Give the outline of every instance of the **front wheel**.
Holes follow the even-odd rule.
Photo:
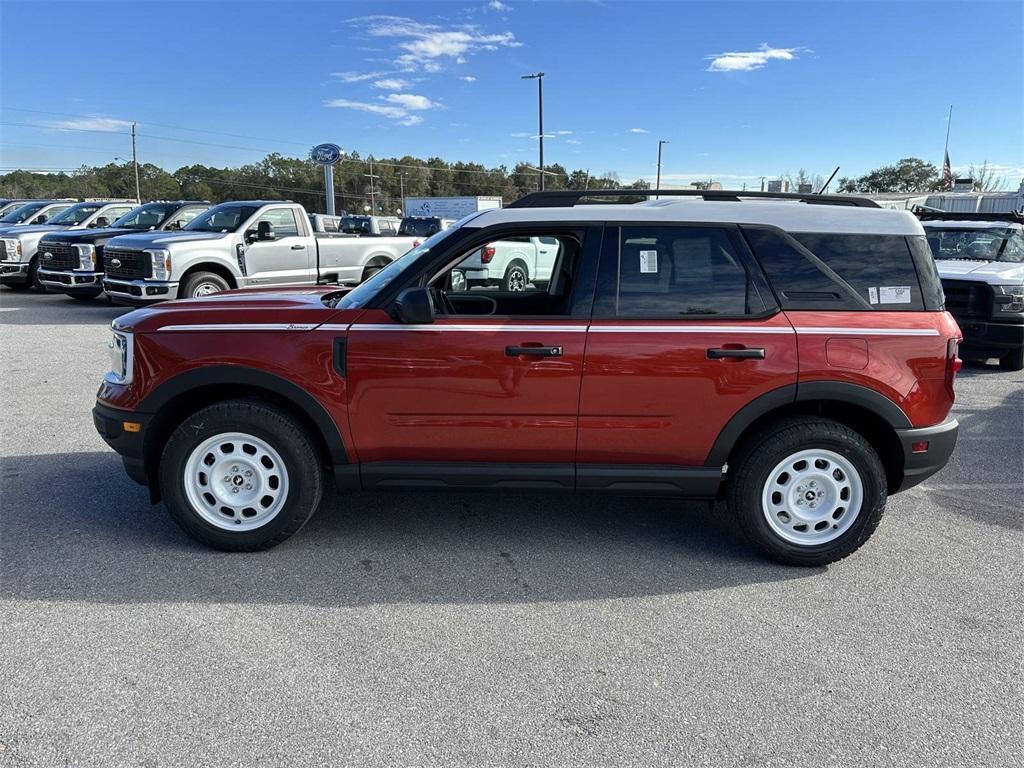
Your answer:
[[[38,272],[38,263],[37,259],[33,258],[30,263],[28,275],[27,285],[33,290],[40,293],[49,293],[48,289],[41,281]]]
[[[229,290],[230,286],[224,278],[214,272],[195,272],[187,277],[179,289],[179,298],[198,298],[220,292]]]
[[[1014,371],[1024,370],[1024,347],[1001,357],[999,361],[1000,366],[1003,370]]]
[[[790,565],[821,566],[842,559],[860,547],[878,527],[887,500],[887,478],[879,456],[863,436],[840,423],[826,419],[805,417],[778,422],[755,435],[729,468],[728,503],[740,529],[752,543],[771,558]]]
[[[206,545],[225,551],[254,551],[273,547],[289,538],[305,524],[319,505],[322,491],[322,463],[305,428],[288,413],[256,401],[236,400],[213,404],[191,415],[174,431],[163,450],[159,470],[160,489],[170,515],[185,532]]]

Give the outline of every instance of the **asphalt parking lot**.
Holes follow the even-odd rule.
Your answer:
[[[771,565],[749,552],[720,510],[665,500],[454,493],[331,494],[308,528],[275,550],[251,556],[209,552],[187,539],[127,476],[93,429],[89,409],[106,364],[107,323],[123,309],[0,290],[3,407],[0,411],[0,766],[171,766],[311,764],[361,766],[827,766],[1006,766],[1018,764],[1022,750],[1022,607],[1024,603],[1024,375],[970,365],[959,378],[957,408],[962,435],[951,465],[920,487],[892,499],[879,531],[861,552],[825,570]]]

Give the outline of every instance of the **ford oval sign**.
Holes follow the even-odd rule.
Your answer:
[[[313,147],[310,152],[310,159],[319,164],[324,165],[335,165],[340,159],[342,154],[342,150],[337,144],[325,143]]]

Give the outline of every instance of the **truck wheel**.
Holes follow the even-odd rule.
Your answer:
[[[1001,357],[999,362],[1000,366],[1003,370],[1014,371],[1024,370],[1024,347]]]
[[[820,566],[842,559],[860,547],[878,527],[887,499],[887,477],[877,453],[860,434],[837,422],[819,417],[790,418],[772,425],[751,437],[736,460],[730,462],[727,501],[740,529],[753,544],[772,559],[789,565]]]
[[[516,292],[521,292],[526,290],[529,281],[527,272],[525,267],[519,263],[513,263],[507,268],[500,287],[503,291]]]
[[[304,427],[288,413],[266,404],[245,400],[232,400],[205,407],[186,419],[172,434],[163,451],[159,468],[160,490],[171,517],[187,533],[207,546],[226,551],[253,551],[271,548],[293,535],[308,521],[320,502],[322,490],[321,461]]]
[[[390,261],[384,260],[382,261],[372,262],[364,267],[360,281],[360,283],[364,282],[374,275],[390,263]]]
[[[223,291],[229,290],[230,286],[226,280],[217,273],[201,271],[189,275],[179,288],[179,298],[197,298]]]
[[[30,262],[28,274],[28,279],[26,285],[37,292],[44,293],[48,293],[47,287],[40,282],[38,271],[38,262],[36,258],[33,258]]]

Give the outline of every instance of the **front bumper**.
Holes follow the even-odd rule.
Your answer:
[[[4,262],[0,264],[0,284],[23,284],[28,281],[29,263],[14,263]]]
[[[65,270],[52,270],[38,269],[39,281],[51,289],[67,293],[94,293],[102,290],[102,283],[103,273],[93,273],[81,271]]]
[[[148,485],[149,479],[145,464],[144,441],[153,415],[113,408],[97,402],[93,410],[94,425],[101,438],[116,452],[121,456],[127,474],[139,484]],[[125,422],[132,422],[142,425],[138,432],[129,432],[124,429]]]
[[[1024,347],[1024,323],[977,321],[958,318],[954,315],[963,334],[964,338],[959,347],[962,357],[995,357],[1009,350],[1015,350]]]
[[[940,470],[947,464],[956,444],[959,425],[955,418],[949,418],[943,422],[930,427],[901,430],[895,430],[901,443],[904,457],[904,465],[903,480],[898,490],[902,491],[917,485]],[[915,453],[915,443],[919,449],[922,443],[928,443],[925,451]]]
[[[138,279],[132,280],[125,280],[105,277],[102,281],[102,287],[114,303],[135,306],[139,306],[176,298],[179,283]]]

